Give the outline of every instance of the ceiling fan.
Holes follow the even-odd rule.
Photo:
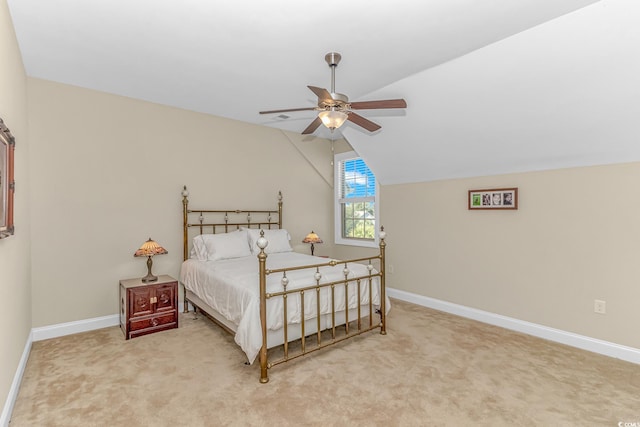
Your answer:
[[[343,94],[335,92],[335,70],[341,59],[341,54],[333,52],[326,54],[325,59],[331,69],[331,93],[325,89],[313,86],[307,86],[318,98],[317,107],[283,109],[279,110],[260,111],[259,114],[268,114],[297,111],[315,110],[319,112],[317,117],[312,122],[301,134],[312,134],[322,123],[332,131],[341,126],[347,120],[371,132],[377,131],[381,126],[352,111],[355,110],[378,109],[407,108],[406,100],[402,99],[376,100],[372,101],[350,102],[347,96]]]

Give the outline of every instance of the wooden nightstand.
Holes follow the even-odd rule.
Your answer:
[[[158,281],[144,283],[140,278],[120,280],[120,302],[121,306],[120,319],[120,326],[126,339],[134,338],[143,335],[178,327],[178,284],[177,280],[167,275],[158,276]]]

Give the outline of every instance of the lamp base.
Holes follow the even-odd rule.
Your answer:
[[[148,274],[148,275],[142,278],[142,282],[146,283],[150,282],[154,282],[158,280],[158,277],[153,275]]]
[[[153,257],[149,256],[147,261],[147,265],[148,271],[147,275],[141,279],[143,283],[153,282],[158,280],[158,277],[153,275],[151,271],[152,265],[152,258]]]

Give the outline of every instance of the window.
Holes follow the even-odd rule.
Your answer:
[[[377,182],[373,173],[362,159],[354,152],[336,154],[334,163],[335,173],[335,216],[336,244],[342,244],[375,247],[377,238],[377,227],[378,207],[376,201],[378,190]]]

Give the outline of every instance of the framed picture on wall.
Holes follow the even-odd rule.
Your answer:
[[[1,118],[0,119],[0,239],[14,235],[13,212],[13,205],[15,185],[14,178],[14,158],[15,140]]]
[[[496,209],[518,209],[518,188],[499,188],[495,189],[469,190],[468,193],[468,209],[471,210]]]

